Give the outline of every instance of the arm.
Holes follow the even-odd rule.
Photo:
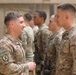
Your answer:
[[[47,29],[45,29],[41,31],[41,37],[42,49],[42,53],[44,54],[45,52],[47,41],[48,43],[48,39],[52,34],[52,32]],[[44,55],[43,55],[43,57],[44,59]]]
[[[33,40],[30,35],[26,30],[22,35],[21,40],[22,38],[23,47],[25,51],[26,55],[26,60],[29,61],[33,61],[34,54],[33,53],[32,46],[34,37]]]
[[[8,75],[13,73],[18,74],[22,72],[24,72],[28,69],[29,69],[28,65],[24,63],[25,64],[20,64],[22,63],[18,64],[18,61],[17,63],[15,59],[14,61],[13,54],[12,56],[10,49],[6,46],[4,46],[0,48],[0,68],[1,66],[0,71],[2,74],[7,74]]]

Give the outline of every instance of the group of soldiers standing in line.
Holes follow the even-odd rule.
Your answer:
[[[45,24],[46,19],[47,17],[46,12],[43,10],[38,10],[34,12],[34,15],[27,13],[23,15],[21,15],[18,13],[11,12],[6,15],[4,21],[5,24],[7,29],[6,35],[0,40],[0,75],[34,75],[35,70],[36,71],[36,75],[76,75],[76,39],[76,25],[75,21],[76,17],[76,8],[72,5],[67,3],[65,4],[61,4],[57,6],[56,14],[55,14],[50,17],[48,25]],[[38,26],[35,26],[36,25]]]

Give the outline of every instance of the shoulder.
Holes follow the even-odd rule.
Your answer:
[[[10,50],[8,51],[13,51],[13,44],[11,40],[9,40],[5,35],[0,41],[0,50],[4,50],[5,51]]]
[[[76,27],[75,27],[70,31],[69,32],[69,37],[70,39],[75,38],[76,38]]]
[[[7,51],[8,47],[5,43],[6,41],[2,39],[0,41],[0,56]]]
[[[52,32],[47,28],[45,28],[41,30],[41,34],[47,36],[48,35],[52,35]]]

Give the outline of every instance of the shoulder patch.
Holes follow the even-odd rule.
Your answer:
[[[2,60],[5,62],[9,61],[9,58],[7,54],[6,54],[2,56]]]

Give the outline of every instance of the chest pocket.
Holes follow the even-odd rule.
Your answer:
[[[67,40],[63,40],[62,44],[61,48],[62,46],[61,50],[62,49],[60,54],[61,56],[62,63],[62,67],[67,68],[69,68],[70,69],[72,65],[72,56],[70,52],[70,40],[68,38]]]
[[[70,44],[68,43],[71,41],[67,40],[63,40],[62,43],[62,47],[61,45],[62,49],[61,47],[63,53],[65,53],[65,54],[69,52],[70,48]]]
[[[15,58],[16,62],[20,62],[24,60],[24,55],[25,57],[24,53],[25,53],[23,49],[20,45],[15,45],[13,50],[14,50],[13,52],[14,56],[14,60]]]

